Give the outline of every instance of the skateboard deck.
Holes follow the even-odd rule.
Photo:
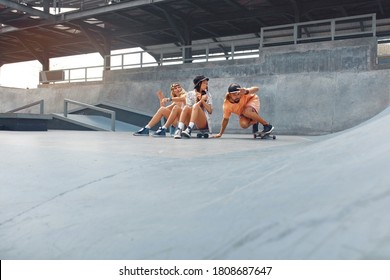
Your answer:
[[[255,140],[256,138],[263,139],[271,139],[275,140],[276,139],[276,135],[268,133],[268,134],[266,133],[258,132],[253,134]]]

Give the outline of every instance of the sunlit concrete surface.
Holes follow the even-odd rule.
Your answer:
[[[175,140],[171,138],[135,137],[126,132],[83,132],[77,131],[20,132],[0,131],[1,171],[0,204],[0,259],[390,259],[390,141],[390,109],[358,127],[335,134],[319,137],[278,136],[277,140],[255,140],[249,135],[225,135],[220,139],[205,139]]]

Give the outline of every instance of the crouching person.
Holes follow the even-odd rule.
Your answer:
[[[258,123],[261,123],[264,127],[262,134],[269,134],[273,131],[274,127],[265,120],[259,115],[260,106],[260,102],[259,98],[256,93],[259,91],[259,87],[242,88],[239,84],[233,83],[228,88],[223,105],[223,118],[221,126],[220,132],[213,137],[218,138],[222,136],[228,124],[230,117],[232,113],[239,115],[239,123],[241,127],[245,129],[252,125],[252,133],[258,133]]]

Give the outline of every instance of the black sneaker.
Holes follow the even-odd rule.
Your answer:
[[[259,131],[258,126],[259,128],[259,123],[255,123],[257,124],[253,124],[252,128],[252,132],[255,133],[257,133]]]
[[[191,137],[191,133],[192,129],[189,127],[187,127],[182,133],[183,136],[187,138],[190,138]]]
[[[260,132],[264,135],[269,134],[274,130],[274,127],[272,125],[268,124],[263,126],[265,127],[264,128],[262,132]]]
[[[155,137],[165,137],[166,135],[166,129],[161,127],[159,127],[159,129],[152,135]]]
[[[135,136],[149,136],[149,129],[145,127],[142,128],[138,131],[133,134]]]

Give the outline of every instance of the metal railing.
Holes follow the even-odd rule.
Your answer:
[[[329,41],[346,38],[354,38],[371,36],[375,37],[377,33],[377,23],[376,14],[368,14],[357,16],[331,19],[267,27],[260,28],[260,37],[253,37],[253,35],[243,35],[237,40],[230,40],[213,42],[193,45],[162,48],[149,48],[145,50],[125,53],[108,55],[104,57],[104,65],[100,66],[84,67],[65,69],[65,77],[63,82],[77,82],[98,81],[103,79],[103,70],[114,70],[161,66],[176,64],[205,62],[223,60],[229,60],[260,57],[264,47],[292,44],[298,44],[310,42]],[[390,30],[390,23],[382,21],[388,33]],[[90,74],[95,72],[95,76]]]
[[[186,63],[194,63],[233,59],[255,57],[259,57],[259,46],[260,40],[257,38],[245,38],[237,40],[232,40],[206,43],[183,46],[154,49],[150,49],[125,53],[110,55],[105,56],[104,64],[104,70],[112,70],[161,66]]]
[[[237,40],[221,41],[202,44],[155,49],[145,49],[147,50],[105,56],[105,61],[104,70],[110,70],[168,65],[175,64],[205,62],[211,61],[257,57],[261,54],[262,48],[270,46],[292,44],[296,44],[319,41],[332,41],[343,38],[352,38],[369,36],[376,37],[376,14],[370,14],[357,16],[290,24],[268,27],[264,27],[260,29],[260,37],[244,38]]]
[[[14,113],[22,110],[25,109],[32,107],[36,105],[39,105],[40,107],[40,114],[44,114],[44,100],[40,100],[35,102],[34,102],[17,108],[6,112],[7,113]]]
[[[105,67],[101,65],[99,66],[77,67],[73,68],[61,69],[64,73],[64,75],[63,79],[59,80],[52,80],[48,79],[46,80],[42,80],[41,83],[49,82],[56,83],[67,83],[82,82],[101,81],[103,76],[102,76],[104,68]]]
[[[332,41],[341,38],[349,38],[369,36],[376,37],[376,14],[369,14],[365,15],[355,16],[350,17],[336,18],[332,19],[298,23],[293,24],[265,27],[261,28],[260,44],[260,48],[279,44],[295,44],[316,41]]]
[[[115,111],[114,111],[107,109],[102,108],[92,105],[76,101],[68,99],[64,99],[64,117],[68,118],[68,105],[69,103],[81,106],[82,107],[101,112],[108,114],[111,116],[111,130],[114,131],[115,131],[115,127],[116,115]]]

